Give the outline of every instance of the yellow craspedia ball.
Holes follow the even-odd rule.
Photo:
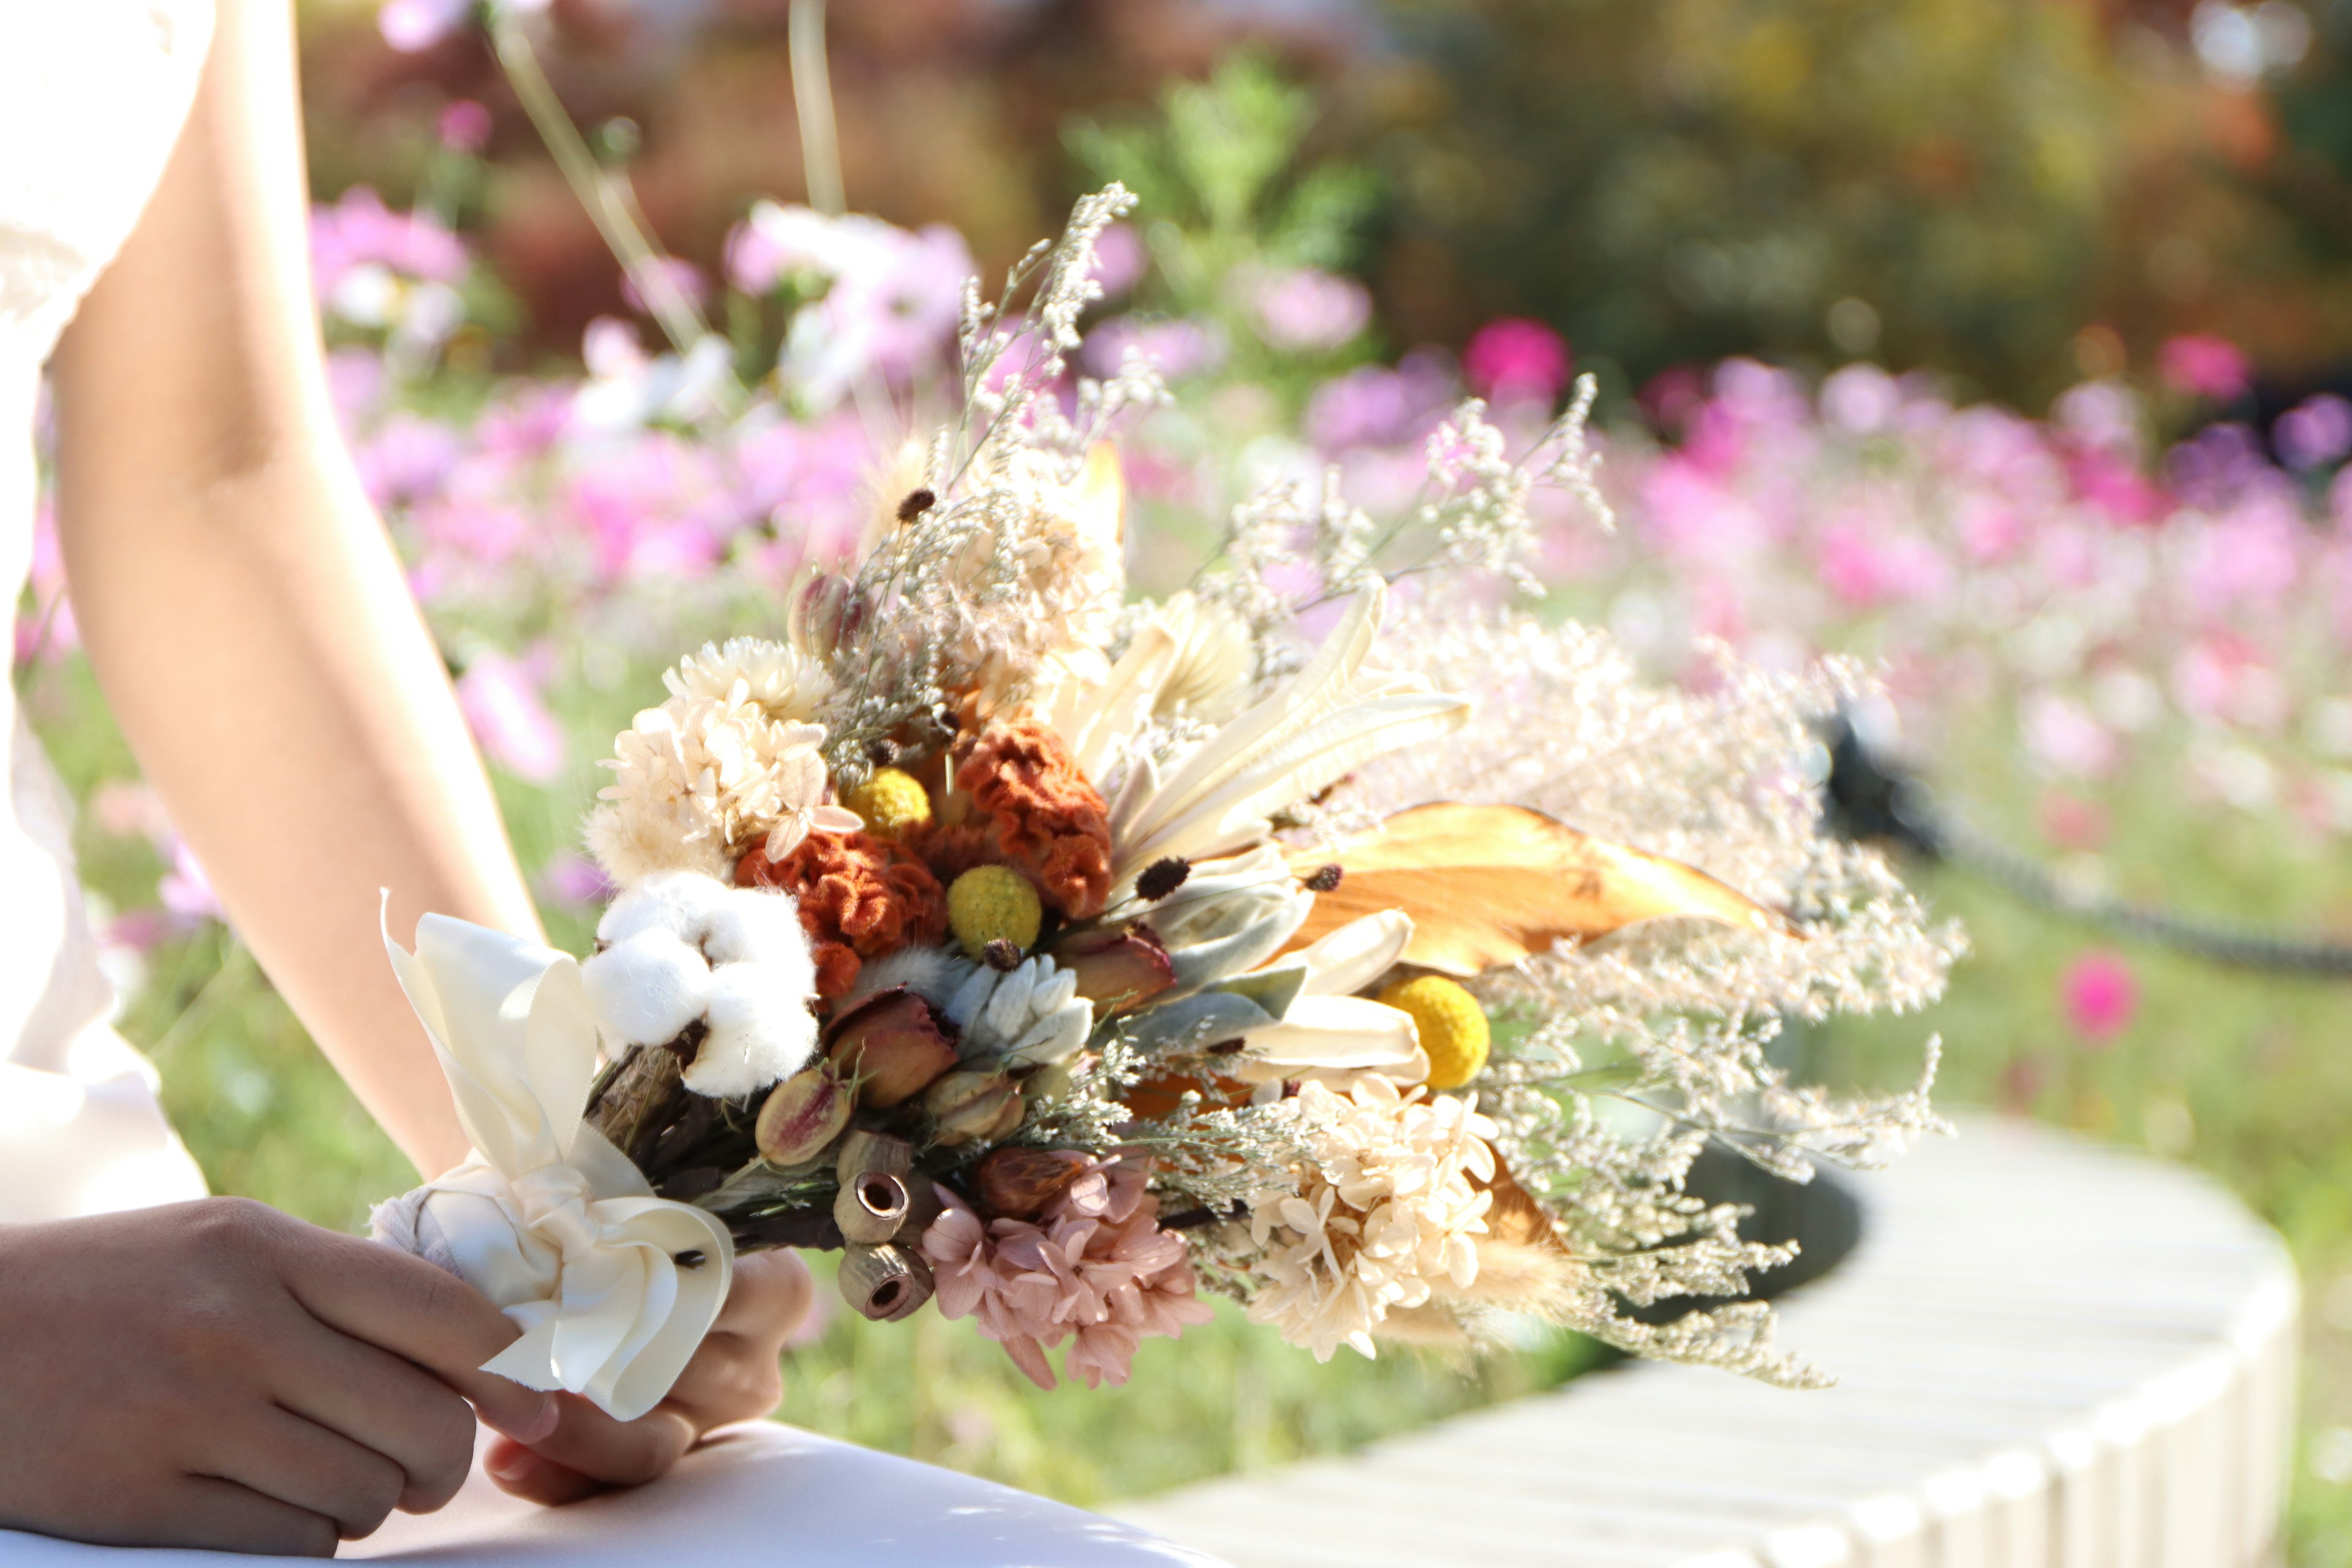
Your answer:
[[[843,804],[863,820],[868,832],[879,837],[896,839],[908,827],[928,824],[933,816],[927,790],[914,776],[899,769],[885,767],[876,769],[865,781],[848,793]]]
[[[991,941],[1007,940],[1024,952],[1036,942],[1042,921],[1042,904],[1035,888],[1019,874],[1003,866],[986,865],[970,869],[956,879],[948,890],[949,925],[967,953],[977,960]]]
[[[1432,1062],[1428,1083],[1434,1089],[1451,1089],[1466,1084],[1482,1070],[1488,1058],[1490,1040],[1489,1022],[1475,997],[1459,984],[1441,976],[1428,975],[1395,983],[1384,990],[1378,998],[1381,1004],[1401,1010],[1414,1019],[1421,1045]]]

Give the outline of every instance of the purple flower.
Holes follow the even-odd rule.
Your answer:
[[[1139,282],[1150,267],[1150,254],[1140,236],[1131,225],[1120,222],[1109,225],[1097,239],[1093,277],[1107,300],[1125,295]]]
[[[2352,402],[2333,394],[2319,394],[2278,417],[2272,433],[2273,444],[2284,463],[2298,470],[2319,468],[2337,461],[2352,451]]]
[[[1337,452],[1358,447],[1388,447],[1418,442],[1446,409],[1457,389],[1445,357],[1437,351],[1421,350],[1406,356],[1394,370],[1374,365],[1360,367],[1324,384],[1310,396],[1304,416],[1306,435],[1324,452]]]
[[[1360,282],[1308,267],[1276,273],[1257,284],[1251,300],[1262,336],[1276,348],[1297,351],[1329,351],[1345,345],[1363,331],[1371,318],[1371,297]]]
[[[443,146],[454,152],[468,154],[479,154],[488,146],[494,126],[490,111],[478,101],[458,99],[445,107],[436,120],[436,133]]]
[[[1086,370],[1100,378],[1115,376],[1130,349],[1154,366],[1164,378],[1173,381],[1216,369],[1225,358],[1226,343],[1215,327],[1183,319],[1153,321],[1123,315],[1102,322],[1087,335],[1081,354]]]
[[[365,186],[353,186],[336,204],[313,207],[310,234],[315,290],[321,300],[335,298],[355,269],[372,264],[401,277],[452,284],[463,278],[469,261],[465,248],[456,235],[428,214],[392,212],[374,191]]]
[[[2252,366],[2244,353],[2222,337],[2204,334],[2174,336],[2162,344],[2158,355],[2158,375],[2175,390],[2215,402],[2227,402],[2243,394],[2251,384]]]
[[[371,500],[380,509],[414,502],[436,493],[458,463],[462,448],[457,434],[441,423],[404,413],[390,416],[373,437],[358,446],[354,460]]]
[[[226,920],[226,915],[200,863],[185,843],[173,836],[168,850],[169,868],[158,881],[158,900],[164,909],[182,922],[192,924],[206,919]]]
[[[1463,373],[1473,391],[1495,403],[1533,402],[1551,405],[1567,384],[1574,363],[1568,344],[1559,334],[1540,321],[1521,318],[1505,318],[1486,323],[1473,335],[1463,353]]]
[[[548,677],[548,656],[544,648],[520,661],[492,650],[475,658],[456,684],[460,706],[486,756],[507,771],[530,782],[546,783],[562,770],[566,750],[562,731],[545,703],[541,691]]]
[[[541,868],[535,883],[541,894],[552,902],[572,909],[591,909],[610,898],[616,889],[596,863],[577,852],[568,850],[557,853]]]

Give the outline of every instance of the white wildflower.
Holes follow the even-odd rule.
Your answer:
[[[1250,1238],[1261,1250],[1253,1266],[1262,1280],[1247,1313],[1326,1362],[1343,1342],[1372,1357],[1372,1332],[1392,1310],[1423,1306],[1441,1285],[1460,1291],[1475,1282],[1478,1266],[1475,1237],[1483,1234],[1493,1194],[1482,1185],[1495,1175],[1494,1123],[1477,1113],[1475,1097],[1407,1095],[1384,1077],[1367,1073],[1343,1095],[1311,1081],[1276,1110],[1291,1121],[1310,1161],[1297,1183],[1263,1187],[1251,1200]]]
[[[753,703],[771,720],[781,721],[804,721],[814,714],[833,690],[833,680],[818,659],[788,645],[749,637],[706,644],[699,653],[687,656],[663,679],[674,696],[719,700],[732,705]]]
[[[770,767],[772,795],[772,820],[762,850],[769,861],[780,860],[813,832],[845,834],[861,830],[863,820],[844,807],[824,804],[827,777],[820,749],[825,733],[820,725],[790,723],[772,727]]]

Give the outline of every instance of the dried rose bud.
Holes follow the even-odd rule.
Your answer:
[[[1164,947],[1150,933],[1139,929],[1101,929],[1076,932],[1057,943],[1051,953],[1056,967],[1076,974],[1076,994],[1096,1003],[1098,1017],[1136,1009],[1174,984],[1173,966]]]
[[[977,1163],[973,1184],[980,1212],[992,1218],[1034,1220],[1057,1195],[1066,1191],[1085,1167],[1085,1157],[1074,1152],[1018,1147],[993,1150]]]
[[[898,520],[903,524],[911,523],[936,504],[936,493],[928,488],[919,488],[911,491],[901,500],[897,510]]]
[[[813,575],[797,590],[789,615],[790,632],[794,644],[820,658],[833,657],[842,645],[854,640],[865,619],[865,605],[852,584],[838,575],[819,573]]]
[[[1311,891],[1318,893],[1328,893],[1336,890],[1340,885],[1344,873],[1343,868],[1339,863],[1329,863],[1320,867],[1305,879],[1305,885]]]
[[[924,1108],[934,1122],[933,1142],[944,1146],[954,1146],[985,1138],[997,1138],[1018,1127],[1023,1110],[1020,1089],[1007,1073],[962,1069],[936,1080],[924,1096]],[[1010,1110],[1011,1127],[1003,1126]]]
[[[1019,967],[1024,959],[1023,951],[1019,945],[1007,938],[998,938],[989,942],[983,946],[981,956],[983,962],[992,969],[1001,973],[1008,973]]]
[[[763,1103],[756,1123],[755,1135],[761,1156],[778,1165],[795,1165],[817,1158],[846,1128],[853,1110],[853,1098],[828,1066],[818,1063],[777,1085]]]
[[[837,1016],[826,1032],[827,1055],[836,1072],[857,1084],[856,1097],[860,1104],[885,1109],[907,1102],[955,1066],[959,1054],[933,1005],[903,987],[893,987],[865,999]]]

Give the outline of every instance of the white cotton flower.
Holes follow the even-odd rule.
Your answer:
[[[818,659],[788,645],[752,637],[732,637],[723,644],[709,643],[698,653],[687,656],[663,679],[674,696],[719,700],[731,704],[747,701],[760,708],[769,719],[781,721],[803,721],[813,715],[832,692],[834,681]]]
[[[745,1097],[798,1070],[814,1052],[818,1033],[810,1005],[815,994],[814,969],[794,898],[777,890],[733,888],[711,877],[674,872],[651,875],[618,897],[599,923],[599,937],[607,944],[581,966],[589,998],[607,1039],[623,1046],[667,1047],[683,1039],[698,1022],[705,1031],[682,1077],[688,1088],[712,1098]]]
[[[1058,969],[1050,957],[1036,954],[1006,973],[982,965],[971,974],[946,1006],[947,1016],[962,1029],[961,1051],[965,1057],[997,1056],[1013,1067],[1045,1065],[1066,1059],[1079,1051],[1093,1030],[1091,1001],[1076,994],[1077,976],[1074,972]]]
[[[583,964],[583,979],[600,1024],[609,1037],[629,1046],[661,1046],[677,1038],[709,1008],[712,972],[703,954],[667,929],[654,927],[637,931],[590,958]]]
[[[815,990],[814,966],[803,942],[789,957],[772,958],[764,962],[724,963],[713,968],[707,1017],[709,1031],[693,1061],[681,1075],[688,1089],[715,1098],[736,1098],[751,1094],[796,1072],[814,1054],[818,1026],[808,1004]]]
[[[1478,1265],[1475,1237],[1485,1233],[1496,1166],[1493,1121],[1476,1112],[1475,1097],[1406,1095],[1382,1076],[1366,1073],[1343,1095],[1311,1080],[1278,1107],[1310,1155],[1308,1166],[1292,1183],[1264,1187],[1252,1198],[1251,1237],[1261,1252],[1253,1266],[1263,1280],[1247,1310],[1252,1321],[1276,1325],[1286,1339],[1327,1361],[1342,1343],[1373,1356],[1372,1331],[1391,1310],[1425,1304],[1441,1283],[1459,1291],[1475,1282]]]

